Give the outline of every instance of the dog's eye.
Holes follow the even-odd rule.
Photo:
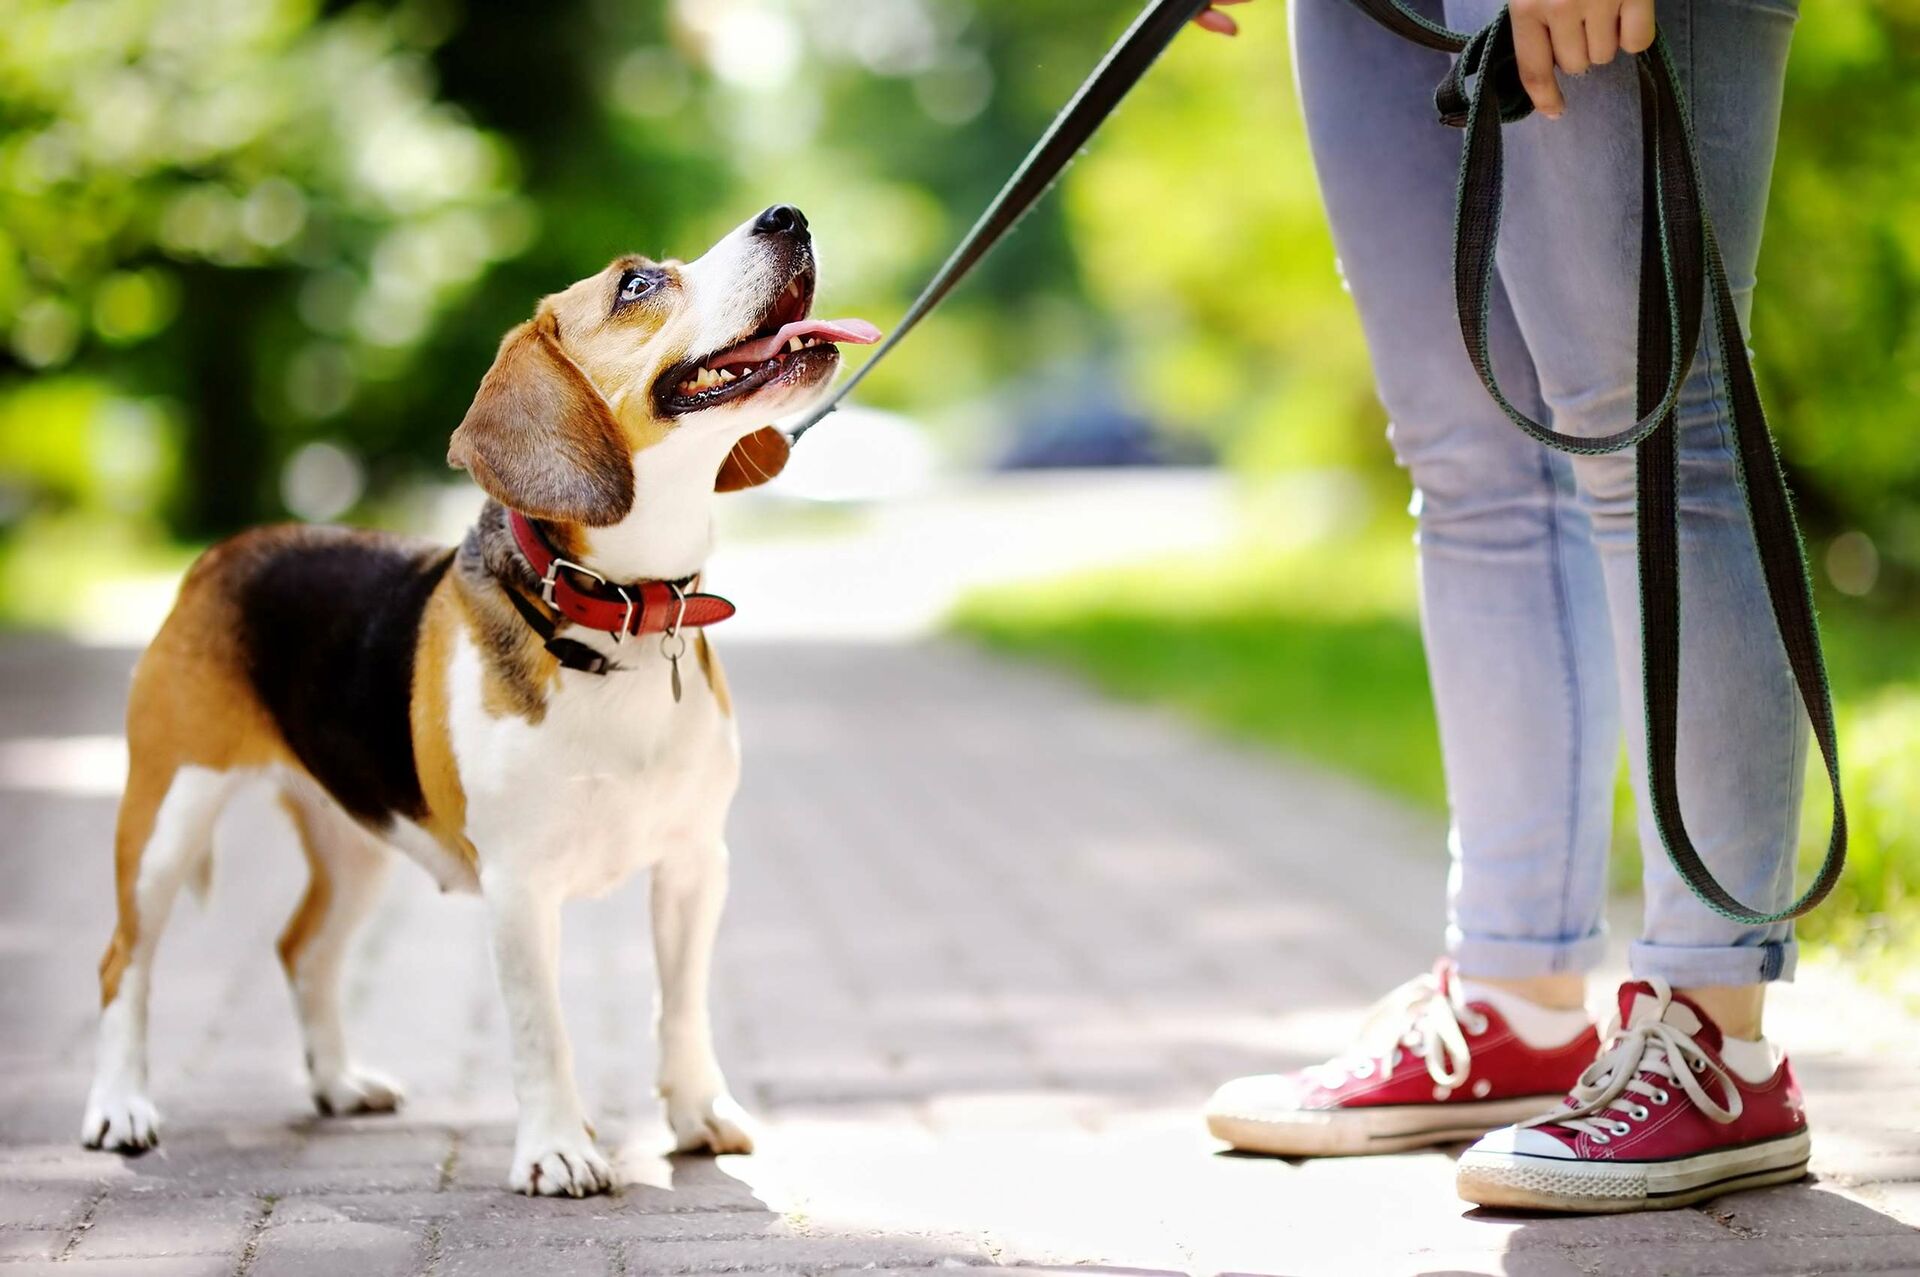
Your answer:
[[[628,272],[622,278],[617,297],[617,304],[624,305],[638,301],[654,290],[658,282],[658,277],[650,273]]]

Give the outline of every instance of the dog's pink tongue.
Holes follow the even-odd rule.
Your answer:
[[[862,319],[827,320],[809,318],[788,323],[771,336],[744,343],[709,360],[707,366],[715,369],[731,365],[762,362],[783,351],[792,339],[816,337],[835,343],[872,344],[880,340],[882,334],[877,327]]]

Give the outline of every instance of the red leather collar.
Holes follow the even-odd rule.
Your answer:
[[[542,600],[571,623],[615,635],[662,633],[713,624],[733,616],[735,605],[720,596],[687,590],[694,578],[676,582],[654,580],[623,583],[609,581],[591,569],[560,557],[528,518],[517,511],[508,512],[514,540],[540,580]],[[587,586],[573,584],[578,577],[588,579]]]

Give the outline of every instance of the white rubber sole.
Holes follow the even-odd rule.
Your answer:
[[[1795,1181],[1806,1174],[1811,1138],[1803,1131],[1789,1136],[1668,1162],[1586,1161],[1522,1154],[1467,1151],[1458,1163],[1457,1188],[1461,1199],[1483,1207],[1586,1213],[1610,1213],[1683,1207],[1729,1192]]]
[[[1536,1117],[1557,1107],[1564,1097],[1559,1093],[1502,1100],[1261,1113],[1208,1112],[1209,1133],[1240,1151],[1280,1156],[1338,1156],[1386,1153],[1476,1139],[1495,1129]]]

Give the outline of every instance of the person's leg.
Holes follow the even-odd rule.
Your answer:
[[[1477,1205],[1591,1211],[1671,1207],[1803,1175],[1810,1142],[1789,1064],[1759,1036],[1764,983],[1791,975],[1794,953],[1790,927],[1743,927],[1720,918],[1694,899],[1667,862],[1647,811],[1632,455],[1576,459],[1574,467],[1604,565],[1645,849],[1646,924],[1631,957],[1636,979],[1622,988],[1605,1068],[1574,1087],[1568,1109],[1489,1134],[1461,1157],[1459,1192]],[[1790,890],[1807,730],[1771,618],[1733,461],[1716,335],[1708,329],[1679,406],[1682,630],[1679,775],[1681,803],[1701,856],[1736,897],[1777,908]],[[1561,80],[1568,106],[1560,121],[1532,119],[1507,129],[1507,204],[1497,261],[1556,429],[1589,436],[1617,430],[1633,416],[1640,189],[1638,99],[1629,59]],[[1692,105],[1707,201],[1744,314],[1753,279],[1793,9],[1788,0],[1662,0],[1657,17]],[[1454,27],[1491,20],[1498,0],[1447,0]]]
[[[1441,734],[1452,820],[1447,946],[1453,960],[1387,996],[1373,1020],[1382,1032],[1328,1063],[1290,1074],[1240,1078],[1220,1088],[1206,1108],[1210,1130],[1238,1148],[1287,1155],[1380,1152],[1463,1139],[1552,1108],[1592,1060],[1599,1044],[1583,1005],[1584,973],[1600,957],[1604,865],[1618,729],[1603,580],[1569,464],[1511,428],[1477,384],[1452,317],[1449,270],[1450,204],[1458,161],[1458,134],[1436,124],[1430,97],[1447,59],[1403,43],[1340,0],[1295,0],[1294,46],[1311,147],[1345,276],[1359,309],[1396,454],[1415,482],[1423,627]],[[1511,314],[1500,304],[1493,318],[1504,371],[1518,384],[1532,375]]]
[[[1486,394],[1467,359],[1454,315],[1450,251],[1460,134],[1437,123],[1431,94],[1449,61],[1386,32],[1343,0],[1297,0],[1292,9],[1295,58],[1312,153],[1343,273],[1359,310],[1396,455],[1415,483],[1423,633],[1440,728],[1452,822],[1448,947],[1464,976],[1505,983],[1547,1005],[1579,1006],[1585,973],[1601,956],[1605,865],[1619,726],[1605,589],[1587,515],[1575,496],[1571,464],[1514,429]],[[1512,392],[1541,412],[1526,350],[1504,301],[1496,296],[1492,324],[1497,360]]]
[[[1684,612],[1678,765],[1681,803],[1693,838],[1707,864],[1738,898],[1763,907],[1779,907],[1789,898],[1807,739],[1805,720],[1776,636],[1737,476],[1712,315],[1681,401],[1681,585]],[[1633,417],[1639,206],[1639,110],[1632,60],[1623,58],[1580,77],[1562,77],[1567,110],[1558,122],[1533,118],[1507,130],[1507,202],[1497,260],[1555,428],[1574,434],[1610,433]],[[1628,452],[1573,461],[1604,565],[1645,858],[1646,923],[1631,960],[1636,976],[1658,976],[1695,995],[1735,1036],[1758,1036],[1761,982],[1790,977],[1795,957],[1790,925],[1750,928],[1720,918],[1693,898],[1666,858],[1646,800],[1633,456]],[[1743,319],[1753,285],[1794,8],[1792,0],[1662,0],[1657,16],[1691,105],[1707,200]],[[1491,20],[1498,0],[1448,0],[1448,16],[1457,27]]]

